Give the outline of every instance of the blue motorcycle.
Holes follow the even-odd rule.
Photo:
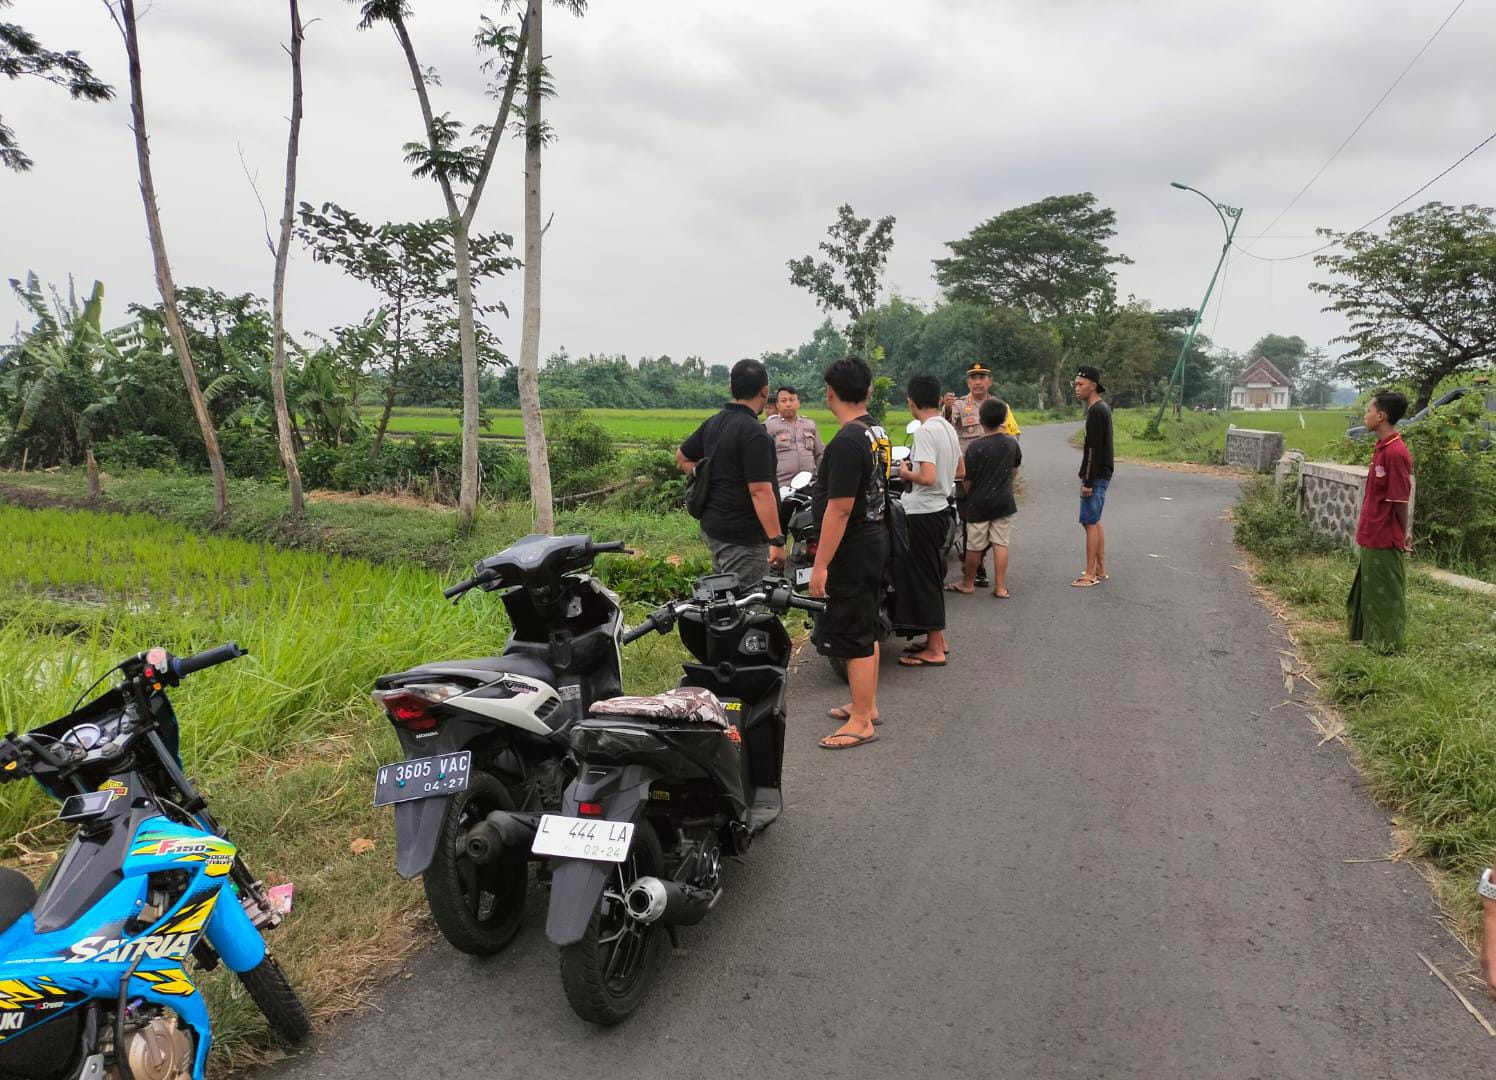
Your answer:
[[[165,690],[195,672],[244,655],[233,643],[182,659],[158,647],[115,666],[124,679],[96,700],[28,733],[0,739],[0,782],[33,778],[62,804],[59,818],[78,830],[38,893],[25,874],[0,867],[0,1077],[34,1080],[202,1080],[212,1035],[207,1009],[188,965],[211,970],[220,960],[239,977],[278,1038],[295,1044],[306,1038],[310,1025],[303,1007],[261,937],[281,919],[180,765],[178,724]]]

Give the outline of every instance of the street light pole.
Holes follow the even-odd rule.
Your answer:
[[[1182,404],[1183,379],[1187,355],[1192,345],[1232,241],[1242,213],[1242,209],[1217,202],[1199,190],[1174,180],[1171,187],[1192,192],[1206,199],[1216,211],[1226,232],[1226,236],[1219,259],[1195,318],[1182,348],[1157,414],[1148,426],[1148,434],[1156,436],[1176,382],[1179,384]]]

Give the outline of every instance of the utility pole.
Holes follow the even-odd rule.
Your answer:
[[[1217,202],[1193,187],[1174,181],[1172,187],[1192,192],[1206,199],[1216,211],[1226,232],[1225,240],[1216,266],[1204,296],[1182,348],[1157,414],[1149,423],[1146,434],[1157,438],[1162,420],[1176,383],[1179,387],[1182,405],[1183,381],[1187,356],[1195,338],[1224,261],[1229,252],[1243,209]]]

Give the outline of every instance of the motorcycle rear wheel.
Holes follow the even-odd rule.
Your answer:
[[[248,971],[238,973],[238,977],[266,1019],[272,1033],[286,1044],[299,1045],[310,1035],[311,1025],[302,1003],[277,962],[268,952],[259,964]]]
[[[469,827],[494,810],[514,810],[514,803],[504,783],[489,773],[474,770],[467,790],[449,801],[432,861],[422,878],[432,917],[448,942],[464,953],[481,956],[497,953],[513,939],[522,922],[528,885],[528,865],[524,862],[478,866],[466,854],[465,836]]]
[[[622,892],[639,877],[662,875],[664,867],[663,851],[652,827],[647,821],[639,823],[629,857],[613,872],[582,939],[560,950],[561,976],[567,999],[579,1017],[597,1025],[614,1025],[624,1020],[636,1010],[648,988],[666,930],[658,924],[641,924],[627,915]]]

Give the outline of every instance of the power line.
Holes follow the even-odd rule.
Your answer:
[[[1449,174],[1490,143],[1496,140],[1496,132],[1494,132],[1433,178],[1383,212],[1349,233],[1308,251],[1285,257],[1266,257],[1255,254],[1238,246],[1236,250],[1249,257],[1264,262],[1278,262],[1293,261],[1307,257],[1343,243],[1345,239],[1363,232],[1370,227],[1393,213],[1406,203],[1412,200]]]
[[[1344,140],[1290,201],[1266,227],[1263,232],[1267,234],[1315,183],[1378,110],[1468,0],[1458,0],[1454,7],[1371,108]]]

